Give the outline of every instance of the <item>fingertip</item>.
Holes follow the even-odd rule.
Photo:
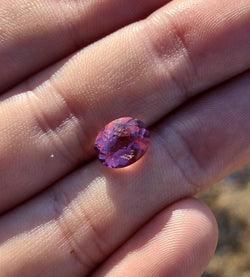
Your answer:
[[[150,276],[193,277],[199,277],[205,269],[213,254],[217,243],[218,235],[217,223],[209,208],[198,200],[193,198],[188,198],[179,201],[166,208],[158,214],[148,223],[137,232],[134,236],[106,261],[106,263],[95,272],[92,276],[106,276],[110,277],[129,276],[143,277]]]
[[[205,269],[212,257],[216,248],[218,240],[218,228],[216,220],[210,209],[203,203],[197,199],[193,198],[188,198],[177,202],[172,205],[167,212],[171,212],[172,214],[170,222],[166,224],[172,224],[171,229],[172,234],[177,237],[176,238],[173,245],[176,255],[173,255],[173,262],[178,257],[177,267],[181,270],[178,274],[174,273],[173,276],[188,276],[192,277],[196,276],[200,276]],[[172,267],[173,272],[178,272],[178,268]]]

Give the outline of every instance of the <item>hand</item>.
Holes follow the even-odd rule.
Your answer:
[[[0,213],[0,277],[65,276],[154,277],[158,276],[197,277],[201,275],[214,251],[217,239],[217,227],[213,216],[203,204],[191,197],[228,174],[250,159],[250,33],[250,0],[198,0],[194,1],[178,0],[152,0],[60,1],[2,0],[0,4],[0,89],[1,93],[0,112]],[[93,143],[98,132],[106,123],[123,116],[130,116],[140,119],[150,126],[152,138],[150,149],[142,159],[130,167],[122,169],[108,169],[94,159]]]

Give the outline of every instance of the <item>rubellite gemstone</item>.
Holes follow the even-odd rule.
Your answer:
[[[124,117],[115,120],[106,125],[99,133],[96,138],[95,143],[95,150],[100,161],[105,165],[111,168],[121,168],[130,165],[140,159],[144,155],[148,148],[150,143],[150,133],[143,122],[137,119],[134,119],[130,117]]]

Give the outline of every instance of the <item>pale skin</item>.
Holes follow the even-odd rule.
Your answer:
[[[172,0],[84,0],[78,1],[46,0],[1,0],[0,5],[0,132],[0,277],[60,276],[157,277],[200,277],[215,251],[218,235],[216,222],[213,215],[205,205],[192,197],[246,163],[250,157],[250,32],[250,0]],[[152,138],[149,150],[140,161],[124,169],[109,169],[100,164],[95,158],[93,147],[95,136],[106,123],[123,116],[130,116],[142,120],[150,128]]]

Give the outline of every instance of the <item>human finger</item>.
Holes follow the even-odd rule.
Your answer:
[[[159,7],[167,2],[167,0],[128,0],[111,0],[73,1],[15,0],[14,1],[2,0],[0,8],[0,74],[1,78],[0,87],[0,94],[4,91],[30,75],[84,46],[89,44],[122,27],[125,25],[138,20],[146,16]]]
[[[12,91],[0,105],[0,123],[1,133],[0,142],[1,164],[0,176],[1,180],[0,210],[5,210],[35,194],[93,157],[93,146],[95,137],[100,129],[111,120],[127,115],[141,119],[149,126],[190,98],[217,84],[249,67],[250,61],[249,33],[250,3],[246,0],[240,2],[235,6],[235,1],[200,1],[173,1],[147,19],[124,29],[83,50],[70,59],[57,73],[50,78],[47,71]],[[33,89],[41,79],[46,80],[39,86]],[[215,17],[211,26],[211,16]]]
[[[167,206],[176,201],[194,194],[222,178],[247,161],[250,156],[249,99],[250,83],[249,72],[226,84],[225,84],[202,96],[181,109],[152,129],[152,144],[146,155],[136,163],[126,168],[113,170],[105,167],[97,161],[91,162],[50,187],[43,193],[3,216],[0,221],[0,234],[2,262],[2,270],[12,269],[13,273],[21,271],[23,276],[28,276],[35,269],[45,268],[47,276],[56,271],[57,275],[62,277],[64,273],[71,276],[91,273],[93,269],[105,260],[129,238],[137,230],[156,214]],[[40,264],[40,268],[35,267]]]
[[[123,245],[106,261],[89,276],[94,277],[100,276],[115,277],[131,276],[138,277],[166,276],[177,277],[200,277],[205,269],[214,252],[217,242],[217,224],[212,214],[206,206],[197,200],[188,198],[180,201],[168,207],[155,216]]]

